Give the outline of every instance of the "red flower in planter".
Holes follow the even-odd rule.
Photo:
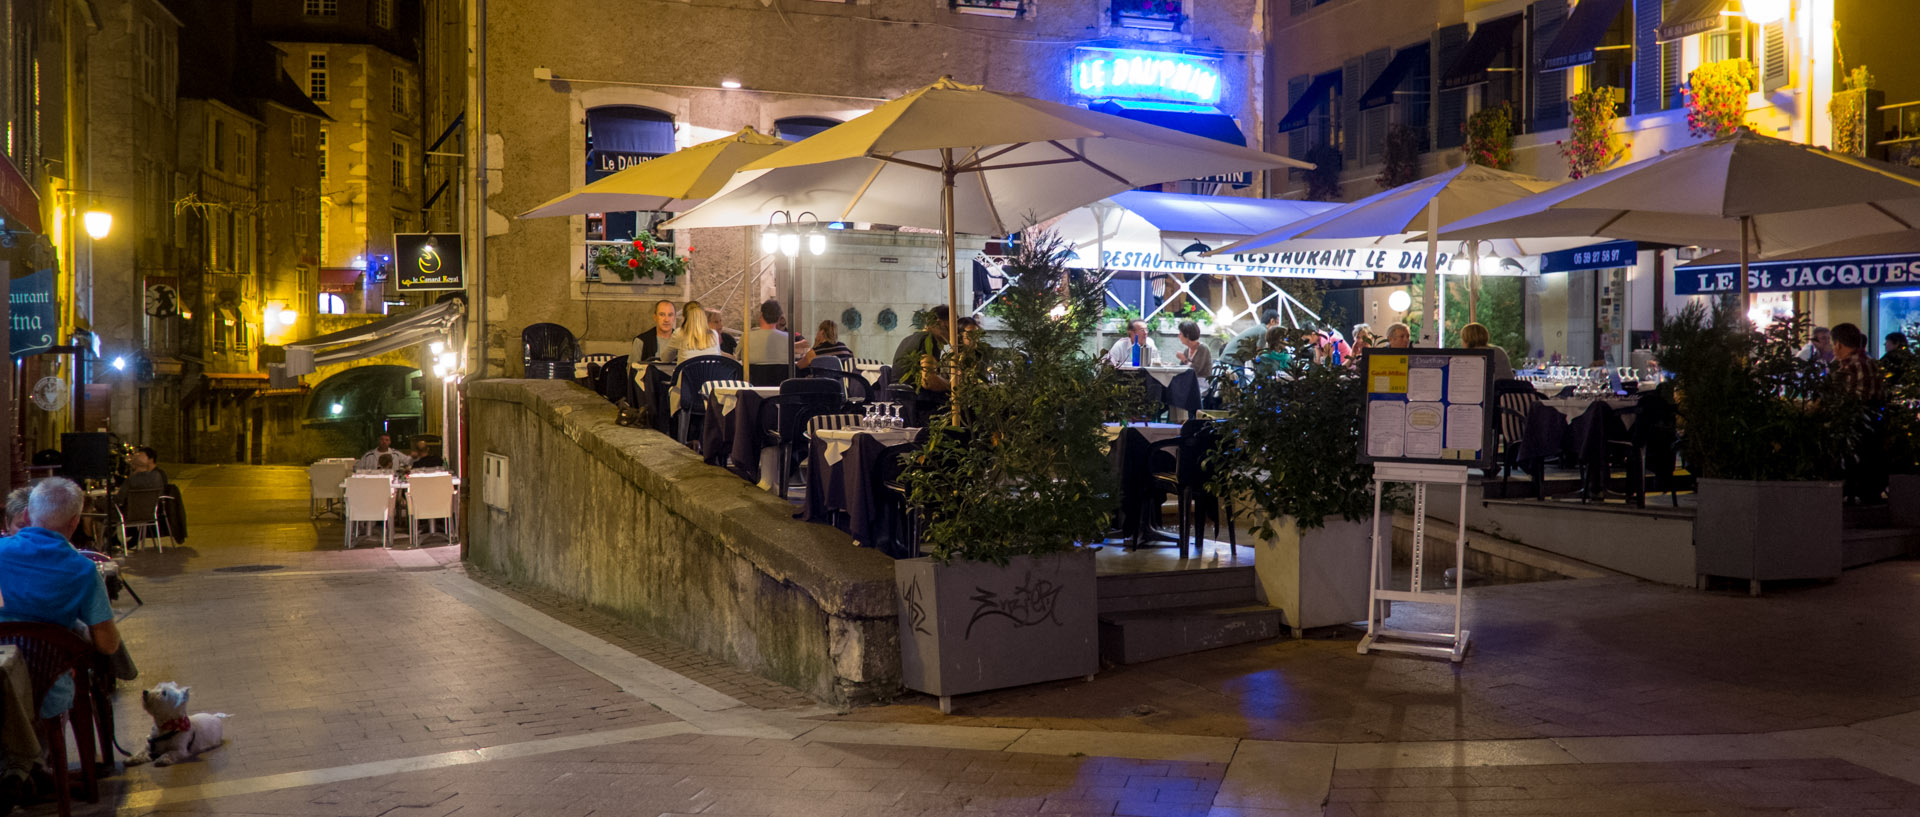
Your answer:
[[[629,268],[638,268],[640,265],[640,261],[637,259],[629,259],[626,263]]]

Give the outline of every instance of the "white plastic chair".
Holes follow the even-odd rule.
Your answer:
[[[310,489],[310,519],[317,519],[322,515],[330,513],[338,515],[342,513],[340,506],[344,499],[342,484],[352,473],[352,461],[343,462],[322,460],[309,466]]]
[[[153,542],[158,552],[165,552],[162,537],[159,504],[165,498],[161,488],[128,491],[122,498],[122,505],[118,508],[119,516],[118,530],[123,554],[127,553],[134,533]]]
[[[446,520],[445,530],[449,543],[455,542],[454,529],[454,477],[450,474],[413,475],[408,481],[407,500],[409,519],[409,538],[415,548],[421,545],[420,522],[427,522],[428,533],[432,530],[431,520],[440,519]]]
[[[356,545],[356,535],[360,526],[365,523],[380,522],[383,527],[383,545],[391,548],[393,520],[392,482],[390,477],[383,475],[360,475],[356,474],[347,479],[345,494],[346,547],[350,549]]]

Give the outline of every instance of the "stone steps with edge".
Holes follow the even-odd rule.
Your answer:
[[[1258,580],[1251,566],[1151,573],[1102,575],[1097,578],[1098,609],[1102,614],[1212,605],[1253,603],[1259,601]]]
[[[1100,646],[1102,660],[1115,665],[1134,664],[1207,650],[1272,639],[1284,634],[1281,611],[1255,602],[1113,613],[1103,613],[1100,617]]]

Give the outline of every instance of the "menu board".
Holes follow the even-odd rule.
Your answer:
[[[1368,348],[1360,360],[1367,394],[1361,462],[1396,462],[1491,467],[1494,459],[1493,422],[1498,410],[1492,395],[1493,352],[1489,349],[1410,349]]]

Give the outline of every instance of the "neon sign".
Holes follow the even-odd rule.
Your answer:
[[[1193,55],[1139,50],[1083,47],[1078,49],[1070,68],[1070,83],[1074,93],[1080,97],[1139,99],[1208,104],[1218,103],[1221,91],[1221,79],[1217,58]]]

